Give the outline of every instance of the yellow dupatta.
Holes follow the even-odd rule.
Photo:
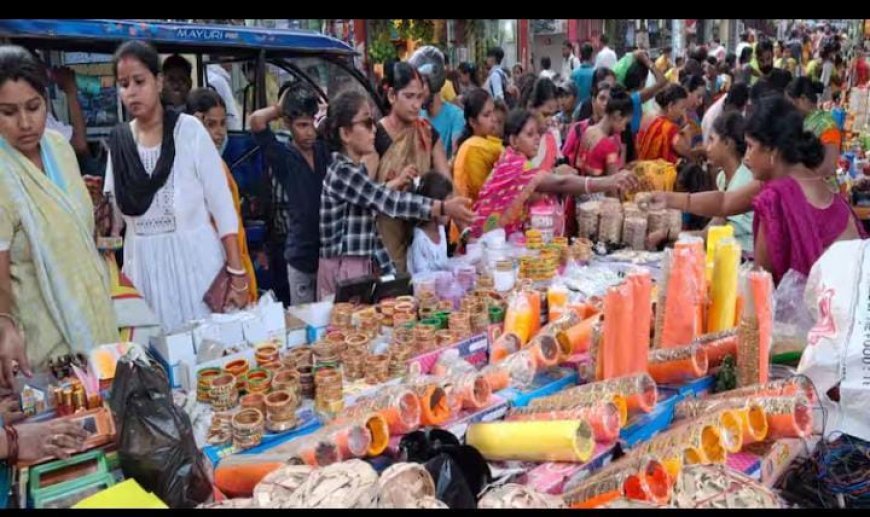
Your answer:
[[[108,275],[93,240],[94,219],[92,202],[82,179],[74,152],[68,142],[57,132],[46,130],[41,141],[44,172],[0,137],[0,199],[13,210],[28,241],[36,278],[43,304],[23,306],[14,305],[28,335],[28,325],[51,321],[72,351],[85,353],[97,345],[118,342],[119,335],[111,300]],[[29,343],[41,351],[49,343]],[[31,335],[40,335],[40,329],[35,328]]]

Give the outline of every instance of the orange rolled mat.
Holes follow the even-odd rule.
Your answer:
[[[558,343],[554,337],[550,335],[538,335],[529,343],[528,347],[534,358],[537,369],[544,369],[549,368],[558,364],[560,350]]]
[[[761,397],[776,397],[801,395],[811,403],[815,403],[816,399],[814,387],[811,381],[806,376],[800,375],[796,375],[785,379],[780,379],[762,384],[751,385],[743,388],[739,388],[715,394],[709,397],[712,399],[735,398],[754,399]]]
[[[672,481],[664,465],[654,457],[629,454],[609,464],[563,495],[566,504],[572,508],[593,508],[612,500],[614,494],[634,499],[664,503],[670,498],[673,488]]]
[[[351,407],[345,409],[344,414],[348,417],[360,417],[365,416],[373,412],[377,413],[386,420],[391,436],[402,435],[417,429],[420,425],[421,413],[421,404],[417,395],[411,390],[404,387],[397,387],[388,390],[372,398],[361,401]]]
[[[736,330],[731,330],[713,334],[709,334],[699,337],[695,342],[707,353],[709,369],[719,367],[728,355],[736,358],[737,352],[737,334]]]
[[[487,380],[493,392],[496,392],[504,389],[510,386],[511,379],[509,371],[505,368],[503,368],[498,365],[493,364],[486,367],[481,371]]]
[[[496,364],[517,351],[521,348],[521,339],[515,334],[506,332],[496,339],[492,346],[490,354],[490,362]]]
[[[365,425],[369,432],[371,439],[367,454],[370,457],[377,457],[385,451],[389,444],[389,428],[386,420],[380,414],[374,413],[365,418]]]
[[[792,396],[790,397],[764,397],[755,400],[765,411],[767,418],[769,439],[790,438],[804,438],[812,433],[813,423],[812,410],[808,401],[803,396]]]
[[[267,475],[285,465],[283,462],[259,462],[234,464],[230,462],[221,462],[214,472],[214,484],[222,493],[231,498],[250,497],[256,485]]]
[[[367,454],[372,441],[370,432],[364,424],[351,423],[339,426],[327,432],[331,440],[335,445],[339,457],[342,461],[355,458],[361,458]]]
[[[473,373],[452,377],[445,381],[452,384],[454,393],[461,401],[463,409],[480,409],[486,407],[492,394],[492,388],[484,375]]]
[[[657,383],[680,383],[705,376],[708,371],[708,360],[705,349],[697,345],[690,345],[685,347],[675,348],[664,348],[651,351],[649,355],[649,373]]]
[[[340,461],[340,456],[335,443],[327,440],[319,436],[313,436],[300,444],[296,456],[306,464],[313,467],[326,466]]]
[[[587,352],[591,345],[595,325],[599,322],[601,317],[600,312],[583,320],[579,323],[556,334],[556,337],[562,349],[570,349],[572,354],[577,354]]]
[[[735,411],[739,415],[741,427],[742,440],[743,446],[764,440],[768,433],[768,424],[765,411],[757,401],[738,398],[717,399],[706,398],[702,399],[688,399],[678,403],[675,409],[675,419],[689,419],[696,418],[705,414],[720,411],[727,409]]]
[[[659,462],[649,462],[644,470],[628,476],[623,485],[623,490],[627,498],[636,500],[649,501],[653,503],[662,505],[667,503],[670,499],[672,487],[670,477],[667,470],[663,464]]]
[[[647,373],[619,377],[603,381],[594,382],[566,389],[554,395],[540,400],[555,399],[564,399],[568,400],[585,395],[590,395],[599,402],[604,401],[613,401],[618,407],[623,403],[628,411],[640,411],[648,413],[653,410],[657,402],[658,395],[656,381]],[[535,400],[530,404],[534,407],[538,400]]]

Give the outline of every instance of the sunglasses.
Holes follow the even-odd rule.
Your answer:
[[[351,127],[358,125],[362,125],[366,128],[370,130],[375,130],[376,126],[376,121],[372,117],[368,117],[368,118],[361,120],[351,122]]]

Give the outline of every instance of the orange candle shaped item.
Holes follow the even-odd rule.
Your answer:
[[[627,278],[632,288],[633,300],[633,314],[629,314],[634,330],[634,337],[631,343],[631,350],[636,352],[627,354],[631,361],[628,369],[623,373],[627,375],[645,372],[647,368],[647,353],[650,348],[650,337],[652,314],[652,281],[649,269],[643,268],[635,268],[629,274]]]
[[[666,348],[684,345],[691,342],[701,332],[698,324],[697,311],[701,291],[699,287],[695,264],[699,261],[692,250],[685,247],[676,247],[671,255],[669,267],[669,274],[667,282],[667,291],[663,298],[665,305],[658,310],[664,310],[664,316],[661,341],[661,347]]]
[[[657,383],[671,384],[676,383],[682,383],[689,380],[702,377],[708,373],[708,359],[705,349],[696,344],[683,347],[652,350],[649,355],[649,373]]]
[[[620,340],[619,326],[622,322],[622,305],[625,298],[619,289],[612,288],[607,291],[604,301],[604,319],[602,323],[602,337],[595,357],[596,365],[596,380],[604,380],[617,376],[618,369],[614,361],[618,354],[624,353],[620,348]]]
[[[704,240],[700,237],[689,235],[680,235],[678,241],[675,245],[675,249],[689,249],[693,257],[692,261],[695,281],[695,325],[696,333],[694,337],[703,332],[706,321],[706,317],[707,286],[706,277],[707,273]]]

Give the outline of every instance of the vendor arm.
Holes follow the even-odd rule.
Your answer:
[[[624,171],[610,176],[595,178],[587,176],[580,177],[575,175],[547,174],[543,175],[537,187],[536,192],[556,193],[572,195],[578,195],[602,192],[614,192],[618,190],[632,189],[637,183],[636,175],[628,171]]]
[[[710,191],[690,194],[686,193],[664,192],[657,192],[653,194],[652,203],[657,206],[662,206],[666,208],[678,209],[691,214],[706,217],[728,217],[742,214],[752,210],[752,202],[754,198],[761,190],[761,182],[753,181],[745,186],[733,191],[724,192],[716,191]]]

